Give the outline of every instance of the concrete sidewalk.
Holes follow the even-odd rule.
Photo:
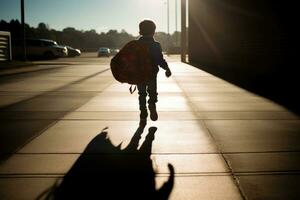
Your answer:
[[[174,76],[167,79],[161,71],[158,78],[159,100],[157,106],[160,119],[156,122],[149,121],[143,132],[138,132],[138,100],[137,93],[130,95],[127,84],[120,84],[114,80],[106,64],[96,65],[90,64],[68,67],[31,77],[19,77],[16,82],[5,82],[0,85],[1,105],[0,116],[4,134],[15,134],[19,132],[30,135],[24,140],[25,145],[17,144],[14,149],[5,149],[9,156],[0,163],[0,199],[34,199],[38,197],[46,197],[50,189],[67,174],[79,175],[73,172],[92,173],[106,183],[99,181],[93,184],[114,186],[115,193],[124,192],[116,182],[111,183],[109,177],[131,178],[120,183],[132,184],[137,180],[141,181],[135,187],[148,184],[141,174],[155,172],[156,191],[166,183],[172,185],[169,200],[229,199],[299,199],[300,165],[300,119],[282,107],[191,66],[178,62],[169,62]],[[85,183],[77,183],[72,190],[76,195],[81,186],[86,192],[90,190]],[[168,163],[174,167],[175,177],[173,186],[170,182],[172,178]],[[125,176],[119,172],[131,172],[130,176]],[[141,160],[138,151],[147,156]],[[102,187],[98,187],[100,198]],[[131,193],[141,194],[133,189]],[[149,142],[145,148],[142,143]],[[149,127],[157,127],[154,131]],[[96,156],[92,160],[89,155]],[[123,186],[128,189],[131,185]],[[87,166],[87,160],[91,166]],[[121,149],[116,148],[119,144]],[[142,168],[146,165],[147,169]]]

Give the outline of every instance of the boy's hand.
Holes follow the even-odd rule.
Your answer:
[[[170,70],[171,69],[166,70],[165,73],[166,77],[170,77],[172,74]]]

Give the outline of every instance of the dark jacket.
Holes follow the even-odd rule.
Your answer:
[[[153,37],[145,36],[143,36],[139,38],[139,41],[145,42],[149,44],[151,54],[152,58],[152,59],[154,63],[157,68],[157,72],[158,70],[158,66],[159,66],[165,70],[168,70],[169,68],[167,63],[163,57],[162,50],[161,46],[159,42],[155,41]]]

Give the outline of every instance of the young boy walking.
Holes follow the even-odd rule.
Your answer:
[[[139,97],[140,119],[140,125],[146,125],[148,114],[146,102],[147,92],[149,97],[148,102],[148,108],[150,112],[150,120],[157,121],[158,117],[156,109],[157,95],[158,95],[157,90],[157,74],[159,70],[158,66],[164,69],[166,77],[171,77],[171,72],[169,68],[167,63],[163,57],[162,50],[160,43],[154,40],[154,37],[156,26],[154,22],[150,20],[145,20],[139,23],[139,32],[141,36],[139,39],[140,42],[144,42],[149,46],[151,58],[154,64],[156,71],[155,76],[151,80],[146,83],[137,85]]]

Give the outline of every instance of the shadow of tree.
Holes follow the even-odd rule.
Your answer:
[[[157,190],[155,186],[155,172],[152,165],[152,161],[150,157],[155,133],[157,129],[156,127],[150,127],[144,142],[138,150],[140,140],[144,127],[139,127],[134,134],[130,142],[126,148],[121,150],[120,146],[114,146],[109,139],[105,130],[100,133],[89,143],[85,150],[62,180],[61,184],[52,191],[51,195],[52,199],[127,199],[168,199],[174,184],[174,167],[169,163],[170,176],[163,186]]]

